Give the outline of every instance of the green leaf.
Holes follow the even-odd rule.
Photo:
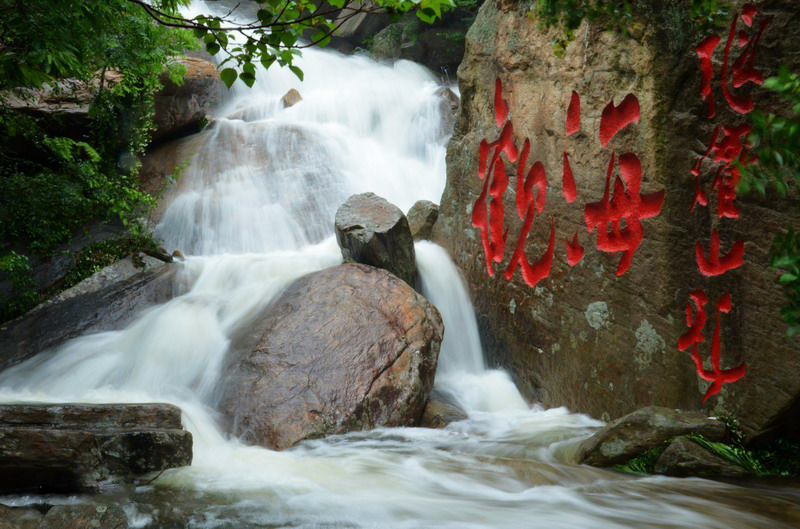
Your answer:
[[[316,42],[318,46],[322,47],[326,47],[330,43],[331,39],[329,35],[325,32],[319,31],[314,34],[311,38],[311,42]]]
[[[227,87],[230,88],[237,78],[239,74],[232,68],[224,68],[220,73],[220,77]]]
[[[304,77],[302,70],[296,66],[292,65],[289,65],[290,70],[298,77],[300,81],[303,81]]]

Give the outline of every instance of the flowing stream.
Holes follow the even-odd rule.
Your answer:
[[[123,501],[132,527],[343,528],[693,528],[718,529],[788,528],[800,523],[799,491],[766,483],[744,486],[702,480],[638,477],[577,465],[571,461],[575,446],[603,423],[562,409],[543,409],[527,404],[505,372],[486,368],[470,299],[454,265],[440,247],[423,241],[415,246],[424,294],[441,310],[446,327],[435,388],[462,407],[469,417],[440,430],[416,428],[379,429],[305,442],[283,453],[245,445],[222,432],[213,404],[220,368],[233,330],[298,276],[342,262],[332,229],[335,210],[350,194],[371,190],[406,211],[419,198],[439,202],[445,181],[445,138],[437,80],[423,68],[404,60],[392,65],[310,49],[299,63],[307,76],[303,84],[281,68],[260,73],[252,90],[240,86],[229,92],[213,126],[199,136],[196,150],[156,231],[169,249],[180,249],[188,256],[179,273],[188,290],[168,303],[148,309],[127,329],[85,336],[0,374],[0,401],[173,402],[183,409],[184,423],[194,436],[194,465],[166,472],[152,483],[106,493]],[[287,109],[279,101],[290,88],[299,89],[303,101]],[[3,499],[16,505],[42,501],[32,496]],[[81,496],[46,499],[52,502],[85,502]]]

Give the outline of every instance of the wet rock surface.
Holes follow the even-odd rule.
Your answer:
[[[655,473],[676,477],[688,477],[693,476],[709,478],[741,478],[750,475],[743,467],[736,465],[712,453],[690,439],[680,437],[673,440],[656,461],[654,469]]]
[[[292,88],[287,93],[282,96],[281,101],[285,108],[292,107],[303,99],[300,93],[296,89]]]
[[[247,328],[241,331],[232,344],[221,407],[234,433],[248,442],[278,449],[287,448],[304,439],[383,426],[408,426],[417,425],[432,387],[443,327],[438,311],[403,281],[383,270],[358,264],[345,264],[304,276],[293,283]]]
[[[179,265],[168,264],[146,256],[142,260],[144,267],[137,267],[131,257],[121,260],[101,270],[73,287],[64,291],[17,319],[0,324],[0,371],[19,363],[44,351],[59,346],[70,339],[92,331],[120,329],[145,307],[172,299],[178,288],[175,278]]]
[[[190,464],[192,459],[192,435],[181,427],[181,412],[177,407],[166,404],[21,404],[17,405],[0,405],[0,493],[43,492],[55,492],[64,493],[90,491],[107,481],[125,479],[142,474]]]
[[[445,396],[438,393],[434,392],[425,407],[420,424],[421,427],[432,428],[443,428],[453,422],[467,419],[467,414],[452,402]]]
[[[354,262],[385,269],[392,273],[413,287],[416,279],[416,266],[413,240],[407,219],[401,210],[384,199],[372,193],[362,193],[350,197],[336,212],[335,221],[336,236],[345,262]]]
[[[407,217],[412,236],[414,240],[430,240],[433,227],[438,217],[439,206],[429,201],[421,200],[412,205],[408,212]]]
[[[646,407],[629,414],[612,422],[579,445],[577,455],[577,462],[600,467],[609,467],[623,463],[651,449],[661,447],[666,442],[675,437],[690,434],[699,434],[711,441],[722,441],[727,438],[728,432],[723,422],[717,419],[706,417],[703,413],[683,411],[659,407]]]
[[[201,130],[213,105],[220,97],[223,85],[216,67],[211,61],[195,57],[181,57],[176,60],[187,68],[182,84],[178,85],[171,81],[166,74],[162,74],[161,81],[163,88],[154,95],[155,110],[153,120],[156,128],[152,135],[152,142],[157,143],[195,133]]]
[[[466,277],[490,362],[509,369],[525,395],[549,407],[562,406],[600,418],[614,419],[651,403],[673,408],[702,410],[708,415],[737,417],[748,436],[772,424],[796,424],[800,365],[796,338],[789,338],[779,312],[787,301],[769,264],[769,248],[775,234],[786,226],[800,226],[797,198],[740,193],[736,201],[742,217],[719,224],[723,253],[739,238],[745,241],[745,265],[710,279],[698,273],[695,245],[699,241],[707,251],[712,227],[717,226],[716,198],[710,198],[709,207],[690,212],[695,184],[690,169],[704,154],[716,125],[743,123],[718,94],[718,115],[710,120],[700,96],[701,77],[695,47],[702,38],[695,35],[682,7],[666,1],[641,4],[648,17],[644,34],[629,38],[584,22],[561,58],[553,53],[552,38],[563,35],[561,27],[542,32],[519,3],[487,0],[467,33],[465,57],[458,70],[461,108],[447,154],[447,183],[433,240],[446,248]],[[480,233],[472,224],[472,210],[484,186],[478,172],[479,142],[497,140],[500,131],[495,122],[494,93],[498,77],[509,106],[517,149],[529,137],[533,147],[527,165],[542,161],[548,182],[546,205],[529,233],[524,249],[531,264],[542,257],[548,245],[551,217],[555,217],[555,255],[549,277],[530,288],[517,270],[509,282],[504,277],[524,222],[516,216],[517,164],[506,163],[510,184],[503,198],[508,236],[504,257],[492,278],[488,274]],[[614,275],[621,255],[597,250],[597,233],[587,233],[584,208],[603,197],[606,171],[612,154],[635,153],[643,164],[642,194],[666,190],[661,215],[642,221],[644,237],[626,274]],[[735,384],[725,384],[719,395],[702,402],[710,383],[699,378],[690,356],[677,348],[678,338],[687,331],[685,310],[690,291],[704,289],[711,309],[700,350],[708,370],[714,303],[727,291],[733,296],[733,312],[721,316],[722,370],[747,362],[747,375]],[[756,66],[766,77],[777,74],[780,64],[800,65],[800,40],[793,28],[799,20],[796,1],[779,0],[760,7],[773,21],[761,40]],[[617,105],[631,92],[639,99],[641,120],[618,133],[604,149],[598,138],[601,113],[611,100]],[[573,89],[581,96],[581,131],[565,136],[566,113]],[[780,113],[785,106],[767,89],[736,92],[753,94],[756,109]],[[562,194],[563,156],[567,151],[578,193],[572,204]],[[577,266],[568,266],[565,243],[577,233],[586,254]],[[721,57],[715,56],[715,89],[718,93]],[[598,302],[607,308],[602,319],[590,309]],[[709,166],[703,174],[708,187],[715,171]]]

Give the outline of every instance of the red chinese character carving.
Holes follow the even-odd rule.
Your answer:
[[[732,308],[732,302],[730,294],[726,293],[719,300],[717,304],[717,310],[715,314],[715,327],[712,340],[711,353],[712,370],[704,370],[702,358],[700,358],[699,349],[695,344],[692,355],[698,375],[705,380],[712,382],[702,400],[704,402],[713,395],[717,393],[721,390],[724,383],[732,383],[737,381],[743,377],[746,373],[746,363],[744,362],[737,366],[729,369],[721,369],[720,316],[720,312],[729,313]]]
[[[620,131],[631,123],[639,123],[640,115],[640,109],[638,99],[632,94],[628,94],[622,101],[619,106],[615,107],[612,100],[604,109],[601,116],[601,122],[599,136],[601,142],[601,146],[605,148],[611,139]]]
[[[741,114],[747,114],[753,110],[754,106],[752,97],[733,94],[728,87],[729,69],[733,70],[733,87],[737,88],[748,82],[752,82],[759,85],[763,84],[763,77],[753,66],[759,41],[765,29],[770,24],[770,19],[763,20],[755,38],[748,40],[746,47],[740,56],[734,63],[732,68],[729,67],[731,47],[736,36],[736,28],[739,16],[737,13],[733,18],[725,48],[722,70],[722,89],[725,99],[733,110]],[[756,13],[755,7],[749,4],[743,9],[742,18],[747,26],[752,26],[752,20]],[[742,35],[739,35],[739,42],[742,43]]]
[[[567,137],[579,131],[581,124],[581,115],[580,98],[577,92],[573,90],[567,112],[566,131],[566,135]]]
[[[535,263],[531,265],[528,260],[524,250],[525,242],[532,226],[535,214],[532,203],[528,210],[520,237],[510,263],[506,271],[506,279],[510,280],[513,276],[517,266],[521,265],[522,275],[525,282],[531,287],[535,287],[538,282],[549,276],[551,269],[554,254],[555,238],[555,220],[551,216],[551,227],[548,248],[543,256]]]
[[[567,259],[569,266],[575,266],[581,261],[584,256],[585,252],[584,247],[580,245],[578,238],[578,232],[577,229],[572,240],[566,239],[567,251]]]
[[[499,129],[507,119],[509,112],[509,108],[507,102],[502,97],[502,82],[498,77],[496,80],[496,87],[494,100],[496,124]]]
[[[720,240],[718,231],[715,227],[712,231],[711,245],[708,258],[706,258],[704,250],[700,242],[696,242],[696,261],[701,273],[706,276],[713,276],[722,274],[730,270],[737,268],[743,264],[744,246],[744,241],[740,239],[736,241],[726,256],[720,257]]]
[[[746,139],[752,128],[747,124],[741,124],[735,127],[715,127],[710,145],[704,155],[693,165],[691,172],[695,179],[695,188],[693,201],[689,211],[693,211],[698,203],[703,206],[707,206],[708,198],[702,186],[700,178],[703,162],[713,154],[713,163],[724,163],[717,170],[716,175],[712,182],[712,191],[716,188],[718,197],[718,218],[739,218],[739,211],[734,202],[737,196],[737,188],[740,178],[740,170],[734,164],[749,165],[755,161],[755,157],[751,157],[746,149]],[[724,138],[719,139],[721,129]]]
[[[684,351],[691,346],[695,352],[698,344],[704,341],[702,333],[707,321],[707,314],[704,306],[708,303],[707,295],[701,290],[696,290],[689,293],[691,301],[695,304],[697,312],[696,317],[693,313],[691,302],[686,302],[686,324],[689,330],[679,338],[678,347],[680,351]]]
[[[563,194],[567,203],[571,203],[576,199],[577,195],[576,185],[568,157],[567,153],[564,151],[563,158]]]
[[[700,67],[702,75],[701,88],[701,100],[709,99],[709,104],[708,117],[712,118],[716,113],[711,83],[713,76],[713,67],[712,58],[714,51],[721,40],[719,36],[715,35],[711,35],[702,41],[696,48],[696,52],[699,57],[701,62]]]
[[[759,43],[764,31],[771,21],[768,17],[762,21],[755,37],[751,39],[745,31],[736,31],[739,16],[747,27],[751,27],[757,11],[756,7],[750,3],[743,7],[741,14],[734,15],[730,28],[724,51],[723,63],[721,75],[721,82],[723,94],[730,107],[735,111],[741,114],[746,114],[752,111],[754,106],[751,96],[740,96],[732,93],[728,86],[729,78],[729,73],[732,73],[732,88],[738,88],[749,82],[761,85],[764,80],[763,75],[755,69],[754,64]],[[708,117],[713,118],[716,112],[712,90],[713,69],[712,56],[721,39],[718,35],[712,35],[702,41],[696,48],[696,52],[700,60],[700,68],[702,73],[701,90],[701,99],[709,101]],[[735,62],[730,67],[730,52],[734,41],[745,48]]]
[[[554,218],[551,218],[551,230],[548,248],[544,255],[534,264],[530,264],[525,253],[525,244],[537,213],[541,213],[545,207],[547,183],[544,166],[539,162],[534,163],[524,180],[524,186],[519,185],[527,160],[528,153],[530,149],[529,141],[525,140],[518,167],[518,180],[517,205],[520,218],[524,217],[524,223],[516,247],[506,271],[506,279],[511,280],[518,265],[521,267],[523,280],[532,288],[540,281],[548,276],[550,272],[554,253],[555,237]]]
[[[699,343],[705,341],[702,333],[707,321],[707,315],[705,307],[708,302],[706,294],[701,290],[696,290],[690,293],[690,298],[696,307],[697,313],[693,314],[692,305],[687,301],[686,310],[686,322],[689,330],[679,338],[678,349],[684,352],[687,348],[692,347],[692,358],[699,376],[705,380],[713,382],[703,398],[703,403],[711,396],[719,392],[723,383],[731,383],[740,379],[745,375],[746,367],[745,362],[734,368],[723,370],[720,366],[721,355],[720,334],[720,312],[729,313],[732,307],[732,301],[729,293],[724,294],[718,301],[715,316],[715,327],[712,342],[711,352],[712,370],[708,371],[703,368],[703,363],[699,350]]]
[[[599,202],[586,204],[584,214],[587,228],[590,233],[598,227],[597,242],[598,249],[605,252],[624,252],[618,264],[616,275],[619,276],[625,273],[631,265],[635,251],[643,240],[643,230],[640,220],[657,216],[660,213],[664,198],[665,190],[645,195],[640,195],[640,188],[642,175],[641,164],[637,156],[631,153],[620,155],[620,167],[621,179],[618,175],[615,181],[613,198],[610,197],[610,184],[616,158],[613,153],[607,171],[605,190],[603,197]],[[624,219],[625,227],[620,226]],[[609,223],[611,230],[606,229]]]
[[[516,161],[518,153],[513,140],[513,124],[509,121],[505,121],[508,116],[508,105],[502,98],[502,83],[497,78],[495,98],[495,110],[498,126],[502,126],[500,137],[490,144],[485,139],[480,142],[478,168],[479,178],[484,180],[482,191],[475,203],[472,214],[472,224],[480,230],[489,275],[493,276],[492,262],[501,262],[504,256],[507,231],[503,231],[504,223],[504,207],[502,198],[508,186],[508,178],[504,162],[499,156],[504,152],[511,162]],[[489,194],[491,198],[487,201]]]

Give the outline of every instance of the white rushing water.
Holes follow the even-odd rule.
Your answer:
[[[233,330],[300,275],[342,262],[332,229],[335,209],[351,194],[370,190],[406,210],[419,198],[439,202],[445,181],[445,140],[435,77],[409,61],[384,66],[367,59],[310,49],[299,63],[307,78],[302,84],[285,70],[261,71],[252,90],[238,85],[229,95],[180,180],[180,192],[165,210],[157,230],[169,249],[180,249],[188,255],[180,273],[190,288],[181,296],[146,311],[126,329],[85,336],[0,374],[0,401],[173,402],[183,409],[185,425],[194,435],[194,465],[166,472],[152,485],[138,487],[126,501],[132,527],[157,527],[163,517],[178,517],[175,527],[432,528],[740,528],[781,527],[774,521],[741,506],[747,489],[699,480],[639,479],[569,463],[576,443],[600,424],[586,416],[528,406],[506,373],[486,367],[469,295],[446,252],[432,243],[418,243],[416,249],[423,293],[440,309],[446,326],[435,389],[465,410],[469,417],[442,430],[399,428],[356,433],[307,442],[283,453],[247,446],[223,433],[212,405],[214,390]],[[284,109],[279,98],[293,87],[304,97],[296,106]]]

